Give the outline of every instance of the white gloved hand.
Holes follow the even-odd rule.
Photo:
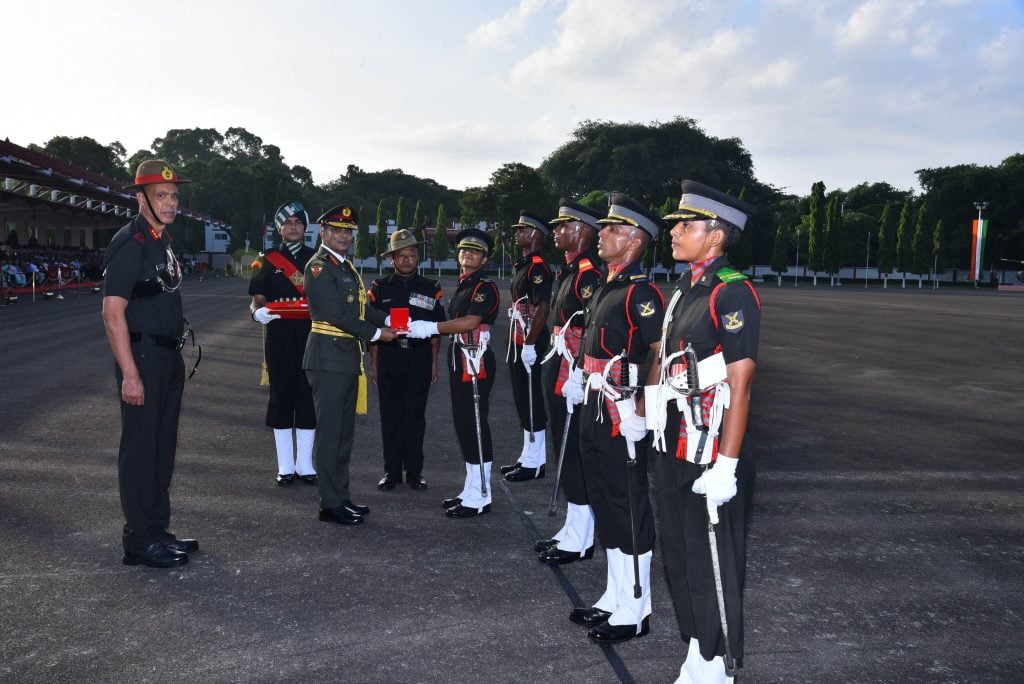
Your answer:
[[[385,327],[391,327],[391,315],[387,314],[385,318],[385,322],[384,323]]]
[[[737,483],[735,473],[739,458],[730,458],[719,454],[713,466],[707,470],[693,484],[692,491],[697,494],[706,494],[709,517],[713,524],[717,524],[719,519],[717,508],[731,500],[737,494]]]
[[[562,387],[562,393],[566,400],[574,405],[582,403],[584,398],[583,379],[583,373],[582,369],[577,367],[571,371],[568,378]]]
[[[537,354],[535,349],[535,345],[529,344],[524,344],[522,349],[521,358],[523,363],[527,368],[531,367],[537,359]]]
[[[252,312],[252,318],[257,322],[263,325],[268,325],[271,321],[282,318],[279,314],[272,314],[266,306],[259,308]]]
[[[619,430],[620,434],[626,439],[631,442],[638,442],[644,439],[647,435],[647,430],[645,418],[636,414],[634,402],[632,398],[628,398],[615,403],[620,417]]]
[[[414,339],[425,339],[438,334],[438,326],[436,322],[417,320],[409,321],[408,328],[408,337]]]

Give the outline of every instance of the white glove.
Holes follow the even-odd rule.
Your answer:
[[[620,433],[626,439],[631,442],[638,442],[644,439],[647,434],[647,430],[645,418],[637,415],[635,411],[634,399],[630,398],[616,402],[620,418],[619,429]]]
[[[436,322],[417,320],[409,321],[408,328],[408,337],[414,339],[426,339],[438,334],[438,326]]]
[[[562,387],[562,393],[567,402],[570,402],[575,405],[583,402],[584,397],[583,380],[582,381],[583,372],[581,368],[574,368],[570,373],[568,378]]]
[[[709,518],[714,525],[719,522],[717,508],[731,500],[737,494],[737,483],[735,473],[739,458],[730,458],[719,454],[713,466],[707,470],[693,484],[692,491],[697,494],[706,494]]]
[[[390,314],[387,314],[385,318],[385,327],[391,327],[391,318]]]
[[[535,349],[535,345],[529,344],[524,344],[522,349],[521,358],[523,363],[527,368],[531,367],[537,359],[537,354]]]
[[[271,321],[282,318],[277,314],[272,314],[268,307],[261,307],[252,312],[252,318],[257,322],[263,325],[268,325]]]

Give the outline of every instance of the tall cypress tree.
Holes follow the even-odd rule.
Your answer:
[[[834,277],[839,269],[839,246],[841,242],[842,226],[841,194],[837,192],[833,194],[827,205],[824,235],[821,241],[822,245],[821,267],[830,277],[830,284],[834,284]]]
[[[911,271],[919,276],[919,288],[921,285],[921,276],[928,272],[932,264],[932,255],[929,232],[927,228],[927,202],[923,202],[918,209],[912,244]]]
[[[933,262],[936,276],[944,272],[944,267],[942,255],[945,242],[943,220],[940,219],[935,226],[932,238],[932,246]]]
[[[807,268],[813,272],[822,271],[823,249],[822,243],[824,236],[826,218],[825,185],[821,180],[812,185],[812,190],[809,201],[808,241],[807,254]]]
[[[675,261],[672,255],[671,236],[671,229],[675,223],[670,221],[671,225],[666,225],[659,235],[659,259],[662,266],[667,269],[666,280],[670,279],[675,267]],[[678,207],[678,201],[671,198],[667,198],[659,210],[659,216],[664,216],[673,212]]]
[[[905,287],[906,273],[911,267],[911,243],[912,239],[911,228],[911,217],[912,207],[909,197],[903,204],[900,214],[896,232],[896,268],[901,272],[902,286]]]
[[[439,204],[435,222],[435,234],[433,243],[434,253],[434,258],[436,260],[439,276],[441,272],[441,264],[449,257],[449,244],[447,235],[448,221],[443,204]]]
[[[887,276],[892,273],[893,267],[895,262],[896,244],[895,221],[890,202],[886,202],[878,226],[877,243],[877,266],[879,274],[883,277],[883,287],[887,286]]]
[[[753,260],[753,233],[756,228],[757,222],[756,218],[752,220],[748,220],[736,243],[728,250],[729,261],[734,268],[740,271],[744,271],[751,267]],[[738,195],[738,199],[745,201],[747,196],[746,187],[743,187]]]
[[[405,205],[403,197],[399,197],[396,207],[396,230],[400,230],[408,227]]]
[[[366,259],[372,252],[374,242],[369,229],[369,220],[364,206],[360,205],[357,214],[357,231],[355,243],[355,257],[360,260],[360,272],[362,272],[362,261]]]
[[[783,227],[781,225],[777,228],[773,246],[773,250],[771,258],[771,269],[778,274],[778,284],[781,285],[781,281],[782,275],[788,271],[788,253],[789,247]]]
[[[387,235],[388,213],[385,199],[381,199],[378,204],[376,218],[376,229],[375,252],[377,260],[379,272],[382,272],[383,257],[379,256],[387,249],[388,240]]]
[[[413,217],[412,230],[418,242],[425,243],[424,230],[424,212],[423,205],[421,200],[417,200],[414,211]],[[426,257],[426,244],[421,245],[422,250],[421,261],[425,261]]]

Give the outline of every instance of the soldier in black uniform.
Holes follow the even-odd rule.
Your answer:
[[[551,310],[554,355],[546,362],[545,387],[548,397],[552,429],[559,450],[564,449],[561,480],[567,501],[567,513],[564,525],[551,539],[538,541],[535,546],[540,561],[550,564],[565,564],[592,557],[594,538],[594,515],[587,498],[579,451],[579,411],[568,414],[568,404],[562,393],[562,387],[568,377],[571,366],[580,355],[584,319],[583,311],[601,285],[603,274],[589,258],[590,248],[601,226],[598,222],[605,214],[563,198],[560,202],[559,215],[553,221],[555,247],[565,253],[566,264],[559,272]],[[569,425],[564,447],[561,442],[567,418]]]
[[[378,388],[385,472],[377,487],[382,490],[391,490],[404,479],[412,489],[425,490],[428,484],[422,474],[424,459],[423,444],[426,425],[425,411],[431,385],[437,381],[437,361],[440,339],[436,336],[426,340],[412,340],[401,337],[389,343],[377,342],[370,346],[371,380]],[[402,228],[391,236],[389,250],[380,256],[390,256],[395,269],[394,273],[371,284],[368,295],[371,306],[387,314],[395,308],[407,309],[409,320],[443,321],[445,317],[440,283],[417,274],[419,259],[418,242],[412,232]]]
[[[601,645],[618,643],[649,633],[650,597],[650,567],[656,532],[648,496],[646,433],[642,394],[631,397],[628,393],[617,399],[616,392],[623,387],[637,388],[641,382],[639,368],[646,363],[650,351],[657,357],[664,304],[661,293],[644,273],[639,260],[649,242],[657,237],[662,222],[626,196],[615,194],[599,235],[598,253],[608,266],[606,281],[587,307],[582,357],[562,390],[567,399],[580,401],[584,374],[587,395],[580,416],[580,450],[588,499],[593,508],[598,536],[606,550],[608,566],[606,591],[593,607],[573,609],[570,620],[590,627],[588,638]],[[635,597],[634,584],[640,584],[640,597]]]
[[[321,226],[321,247],[305,267],[304,282],[312,322],[303,362],[312,389],[317,420],[314,447],[314,460],[317,472],[320,497],[319,520],[346,525],[361,524],[369,511],[368,507],[352,503],[349,485],[349,464],[353,444],[356,413],[365,414],[367,409],[367,386],[363,363],[363,343],[379,340],[388,342],[395,338],[394,332],[385,326],[386,314],[367,306],[367,295],[360,275],[346,255],[353,241],[352,231],[357,227],[356,211],[350,205],[340,205],[324,213],[318,220]]]
[[[169,531],[170,515],[169,489],[172,478],[185,370],[180,351],[184,338],[183,308],[179,290],[182,278],[180,265],[171,247],[171,235],[166,229],[176,218],[178,203],[178,184],[185,183],[165,160],[153,159],[139,164],[134,182],[124,189],[135,191],[140,214],[114,236],[105,254],[104,293],[102,315],[107,338],[116,361],[115,374],[121,400],[121,434],[118,463],[118,476],[121,502],[125,520],[122,538],[125,564],[165,568],[186,565],[190,553],[199,550],[195,539],[178,539]]]
[[[667,578],[683,640],[689,642],[689,651],[680,672],[680,682],[731,682],[723,657],[728,654],[739,667],[743,654],[743,621],[742,605],[746,534],[753,493],[755,464],[749,449],[744,449],[751,386],[755,372],[760,325],[760,302],[748,278],[728,266],[725,251],[738,240],[753,206],[694,181],[683,181],[680,207],[664,219],[676,221],[671,233],[674,260],[688,262],[689,268],[680,276],[666,312],[660,357],[647,382],[658,387],[660,401],[648,396],[646,411],[655,432],[659,517]],[[719,610],[711,553],[719,556],[726,611],[729,647],[727,652]],[[688,361],[699,361],[696,382],[700,389],[696,396],[683,397],[683,413],[671,388],[689,386]],[[712,550],[708,530],[709,517],[715,524],[717,549]],[[688,360],[685,352],[688,346],[693,350]]]
[[[553,277],[540,252],[543,242],[550,232],[549,228],[539,217],[522,210],[518,224],[514,224],[516,243],[523,256],[514,263],[510,286],[513,305],[509,308],[510,329],[506,361],[509,368],[514,401],[523,431],[523,447],[516,463],[500,467],[506,481],[516,482],[544,477],[546,456],[545,428],[547,423],[540,363],[537,359],[546,356],[550,338],[547,322],[549,316]]]
[[[253,320],[265,326],[264,354],[270,385],[265,424],[274,430],[277,456],[277,485],[290,485],[296,475],[305,483],[315,486],[317,479],[312,460],[312,451],[316,421],[312,393],[301,365],[310,328],[308,312],[304,318],[284,318],[267,308],[267,303],[304,299],[303,270],[316,251],[305,245],[303,241],[309,218],[304,206],[298,200],[284,203],[275,213],[274,221],[283,242],[276,248],[260,255],[255,264],[248,291],[251,296],[250,312]]]
[[[490,392],[494,382],[495,362],[493,352],[489,349],[490,327],[496,320],[500,299],[496,285],[484,275],[483,269],[493,246],[491,239],[485,232],[475,228],[462,230],[456,237],[456,252],[461,274],[459,283],[448,307],[449,320],[444,322],[412,321],[409,325],[409,338],[421,339],[440,334],[452,335],[448,353],[448,365],[453,417],[456,433],[465,463],[466,473],[463,489],[459,495],[442,501],[447,517],[467,518],[489,513],[491,509],[490,477],[492,457],[492,439],[488,419]],[[473,377],[475,373],[480,405],[475,406]]]

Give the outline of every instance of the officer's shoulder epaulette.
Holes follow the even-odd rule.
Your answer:
[[[742,273],[728,266],[724,266],[717,270],[715,274],[718,279],[725,283],[729,283],[740,282],[747,279],[748,277]]]
[[[647,274],[635,274],[630,276],[630,281],[635,283],[638,282],[643,282],[648,281]]]
[[[579,270],[581,273],[590,270],[597,268],[593,264],[590,259],[584,258],[579,261]]]

